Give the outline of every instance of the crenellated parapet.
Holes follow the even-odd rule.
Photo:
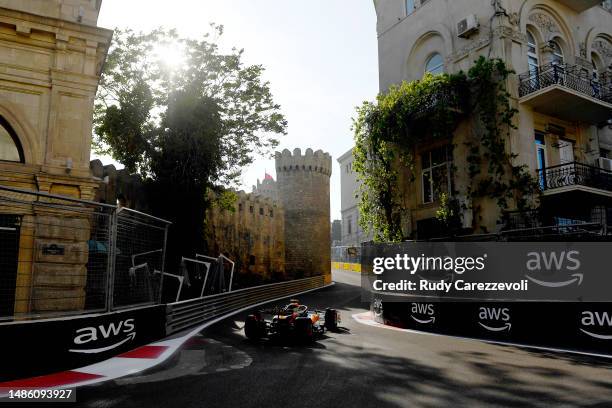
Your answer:
[[[276,153],[275,158],[279,198],[284,211],[286,268],[287,273],[294,278],[323,274],[329,279],[330,267],[330,178],[332,170],[332,160],[330,155],[320,150],[314,151],[308,148],[303,155],[300,149],[296,149],[292,152],[286,149]]]
[[[242,190],[236,192],[237,196],[236,205],[236,209],[244,208],[248,210],[250,205],[258,208],[262,207],[267,209],[270,208],[279,207],[281,203],[269,197],[254,193],[248,193]]]
[[[330,176],[332,171],[332,160],[330,154],[322,151],[322,150],[313,151],[312,149],[308,148],[304,154],[301,153],[301,149],[297,148],[292,152],[287,149],[275,153],[275,163],[278,177],[281,172],[303,171],[310,172],[315,172]]]

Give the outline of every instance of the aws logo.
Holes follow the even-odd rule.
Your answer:
[[[612,313],[606,312],[601,312],[583,311],[581,317],[581,326],[580,331],[594,338],[605,340],[612,340],[612,318]]]
[[[512,325],[510,321],[510,312],[509,308],[480,307],[478,315],[479,317],[479,325],[485,329],[492,332],[500,332],[505,331],[510,332]]]
[[[580,268],[581,263],[578,257],[581,252],[574,250],[570,251],[552,252],[529,252],[527,255],[528,259],[526,263],[527,270],[534,272],[556,272],[567,271],[571,272],[576,271]],[[552,287],[550,288],[564,287],[575,283],[580,286],[583,280],[583,273],[575,273],[571,274],[571,278],[558,281],[550,281],[535,278],[528,273],[524,276],[534,283],[544,287]]]
[[[417,322],[421,324],[433,324],[435,321],[435,312],[433,304],[417,303],[412,303],[411,308],[411,318]],[[415,315],[419,315],[418,319]]]
[[[107,325],[102,324],[98,326],[84,327],[75,331],[75,336],[73,339],[73,343],[78,346],[82,346],[101,343],[105,344],[112,341],[111,345],[93,348],[75,348],[69,349],[69,352],[80,353],[98,353],[110,350],[132,340],[136,337],[135,327],[133,318],[129,318],[118,322],[112,322]],[[116,341],[118,337],[120,340]]]

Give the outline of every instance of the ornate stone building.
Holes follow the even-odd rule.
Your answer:
[[[516,74],[510,76],[507,85],[512,104],[517,110],[516,128],[505,142],[517,165],[524,164],[539,182],[542,193],[539,212],[531,219],[524,214],[519,217],[521,223],[504,225],[501,221],[503,215],[494,200],[477,203],[482,209],[478,217],[469,209],[462,213],[463,227],[475,233],[494,232],[507,227],[550,226],[596,222],[606,227],[612,195],[612,22],[612,5],[609,1],[587,0],[375,0],[379,53],[380,92],[384,92],[393,84],[420,79],[427,71],[433,74],[466,72],[480,56],[502,59]],[[472,131],[470,121],[459,123],[454,135],[454,149],[449,150],[443,142],[425,141],[418,146],[415,156],[415,181],[406,185],[403,206],[408,209],[403,222],[408,236],[427,238],[431,236],[439,202],[433,191],[465,190],[468,178],[467,152],[463,142]],[[475,204],[463,197],[463,203],[469,208]],[[457,168],[452,180],[450,168]]]
[[[0,0],[0,185],[91,200],[98,185],[89,169],[93,105],[98,83],[113,32],[96,26],[101,0]],[[90,226],[87,218],[68,216],[59,209],[51,210],[25,205],[3,205],[0,209],[0,225],[4,227],[2,267],[2,315],[84,309],[85,296],[88,230]],[[17,254],[10,254],[11,239],[16,239]],[[9,231],[20,231],[10,236]]]
[[[112,36],[112,31],[97,27],[96,23],[101,1],[91,0],[0,0],[0,35],[2,39],[0,46],[0,96],[0,181],[4,184],[34,189],[44,192],[57,193],[92,200],[97,183],[92,179],[89,166],[91,142],[93,104],[101,71]]]

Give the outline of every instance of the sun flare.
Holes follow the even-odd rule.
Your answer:
[[[153,51],[154,58],[166,67],[171,70],[175,70],[184,64],[186,58],[184,49],[181,44],[175,43],[165,43],[157,46]]]

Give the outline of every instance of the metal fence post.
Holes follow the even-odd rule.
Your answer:
[[[167,244],[168,230],[169,226],[167,225],[165,226],[164,235],[164,239],[162,255],[161,269],[161,273],[159,289],[159,302],[162,303],[163,299],[163,285],[165,269],[165,264],[166,252]]]
[[[106,309],[108,313],[113,310],[114,294],[115,261],[116,259],[117,231],[117,210],[114,208],[109,218],[109,243],[107,252],[108,254],[108,260],[107,273],[108,275],[107,284]]]

